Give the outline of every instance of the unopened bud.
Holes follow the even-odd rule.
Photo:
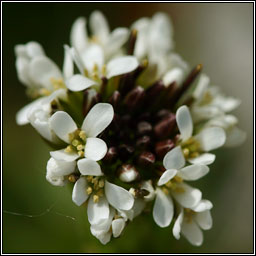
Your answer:
[[[109,100],[109,103],[115,108],[117,107],[120,101],[121,97],[121,95],[119,91],[114,91],[112,95]]]
[[[169,136],[173,130],[176,124],[176,119],[175,114],[172,113],[165,118],[156,124],[154,128],[155,135],[159,138],[164,138]]]
[[[155,147],[155,151],[158,157],[161,159],[165,156],[165,154],[175,147],[175,146],[174,142],[170,139],[165,139],[167,140],[160,141],[156,143]]]
[[[108,150],[103,160],[104,161],[108,162],[109,163],[113,162],[116,158],[117,156],[117,151],[115,147],[112,147],[108,148]]]
[[[152,130],[152,125],[148,122],[144,122],[146,121],[138,123],[137,129],[138,133],[142,135],[147,134],[149,134]]]
[[[124,104],[126,105],[129,110],[132,110],[138,107],[143,101],[145,94],[145,90],[141,86],[137,86],[137,87],[130,91],[126,96],[124,100]]]
[[[144,152],[140,154],[138,158],[138,164],[141,166],[148,166],[155,163],[155,155],[153,153],[149,152]]]
[[[118,170],[117,174],[120,180],[124,182],[129,183],[134,181],[138,179],[139,175],[139,174],[137,170],[134,165],[128,164],[123,164]]]

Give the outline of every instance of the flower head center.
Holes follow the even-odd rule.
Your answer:
[[[200,144],[193,136],[186,141],[181,144],[182,149],[185,159],[192,158],[199,156],[200,150]]]
[[[97,177],[91,176],[87,176],[86,178],[88,182],[88,189],[87,187],[86,192],[89,196],[91,194],[93,195],[93,199],[94,203],[97,203],[99,200],[104,194],[103,187],[104,189],[105,182],[103,178],[101,177],[95,176]]]

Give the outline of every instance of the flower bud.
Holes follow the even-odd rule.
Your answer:
[[[141,86],[137,86],[137,87],[130,91],[126,96],[124,100],[124,104],[127,106],[128,110],[133,110],[139,106],[143,101],[145,94],[145,90]]]
[[[117,149],[115,147],[112,147],[108,148],[108,150],[104,158],[103,157],[103,161],[110,163],[111,163],[116,159],[117,155]]]
[[[148,166],[154,164],[155,160],[155,155],[153,153],[149,152],[145,152],[147,151],[143,152],[139,155],[138,160],[137,160],[139,165],[141,166],[145,166],[143,167]]]
[[[175,147],[175,146],[174,142],[170,139],[165,139],[167,140],[160,141],[156,143],[155,147],[155,151],[158,157],[161,159],[165,156],[165,154]]]
[[[137,128],[138,134],[145,135],[145,134],[149,134],[152,130],[152,125],[148,122],[142,121],[144,122],[139,122],[137,126]]]
[[[118,104],[120,103],[121,95],[119,91],[114,91],[112,95],[109,100],[109,102],[113,107],[114,109],[117,108]]]
[[[117,174],[120,180],[126,183],[129,183],[134,181],[138,179],[139,177],[139,173],[135,167],[136,166],[134,166],[130,164],[124,164],[118,169]]]
[[[159,138],[164,138],[169,136],[173,130],[176,124],[176,119],[175,114],[171,113],[165,118],[157,123],[154,128],[155,135]]]

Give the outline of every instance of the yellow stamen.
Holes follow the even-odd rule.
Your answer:
[[[89,196],[92,192],[92,188],[90,187],[89,186],[86,190],[86,191]]]
[[[103,188],[104,186],[104,180],[100,180],[98,186],[100,187],[98,188]]]
[[[94,203],[98,203],[99,201],[99,196],[97,195],[93,195],[93,201]]]
[[[41,95],[48,96],[52,93],[50,91],[44,88],[41,88],[39,91],[40,96]]]
[[[84,152],[82,151],[78,151],[78,153],[79,157],[83,157],[84,156]]]
[[[98,190],[97,195],[100,197],[104,196],[103,195],[103,189],[99,189],[101,190]]]
[[[181,193],[185,192],[184,188],[180,187],[177,187],[174,189],[176,193]]]
[[[68,180],[73,183],[76,182],[76,178],[74,174],[72,174],[68,176]]]
[[[188,148],[184,148],[183,151],[184,156],[186,159],[189,155],[189,151],[190,152]]]
[[[84,146],[80,144],[80,145],[77,146],[77,150],[80,151],[84,149]]]
[[[102,67],[102,75],[104,75],[105,77],[106,73],[106,66],[105,63]]]
[[[167,196],[169,194],[169,190],[165,187],[163,187],[162,190]]]
[[[86,178],[88,182],[91,182],[93,178],[93,176],[87,176]]]
[[[66,147],[64,151],[67,153],[69,153],[73,152],[73,149],[71,145],[70,145]]]
[[[174,179],[176,182],[181,183],[183,180],[181,177],[177,176],[175,176]]]
[[[72,145],[76,147],[77,145],[78,147],[79,141],[76,139],[75,139],[72,141]]]
[[[68,135],[70,143],[72,140],[73,142],[74,136],[75,138],[74,134],[75,133],[69,133]]]
[[[85,141],[86,139],[86,135],[84,131],[80,131],[79,133],[79,137],[83,140]]]

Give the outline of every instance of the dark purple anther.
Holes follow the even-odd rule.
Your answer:
[[[165,139],[167,140],[160,141],[156,143],[155,148],[155,152],[160,160],[161,159],[165,156],[165,154],[168,152],[175,147],[175,146],[174,142],[170,139]]]

